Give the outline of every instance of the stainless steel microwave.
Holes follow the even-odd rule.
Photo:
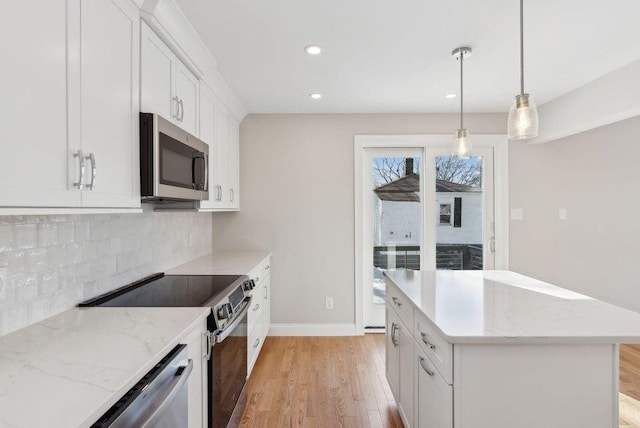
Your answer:
[[[208,178],[209,148],[207,144],[158,115],[151,113],[140,113],[140,154],[141,194],[143,202],[198,200],[205,200],[209,199],[208,186]]]

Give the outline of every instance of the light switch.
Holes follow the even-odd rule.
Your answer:
[[[514,221],[522,221],[523,219],[523,209],[521,208],[512,208],[511,211],[511,220]]]
[[[566,220],[567,218],[567,209],[565,208],[559,208],[559,219],[562,220]]]

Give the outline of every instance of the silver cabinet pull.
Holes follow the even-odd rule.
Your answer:
[[[258,310],[260,306],[259,304],[256,304],[252,310],[254,311],[254,312]]]
[[[175,113],[173,113],[173,107],[172,110],[172,118],[178,120],[180,107],[179,103],[179,99],[177,96],[173,96],[173,101],[175,101]]]
[[[230,201],[233,202],[235,197],[235,193],[233,188],[230,188]]]
[[[420,332],[422,340],[429,348],[435,351],[436,349],[436,345],[432,343],[428,340],[428,336],[423,332]]]
[[[264,298],[265,300],[268,299],[268,290],[266,285],[265,284],[264,291]]]
[[[180,112],[181,110],[180,116],[178,120],[181,122],[183,122],[184,114],[184,106],[183,101],[180,97],[179,102]]]
[[[393,303],[394,303],[399,307],[403,306],[402,305],[402,301],[401,303],[396,297],[392,297],[392,299]]]
[[[422,357],[417,357],[419,358],[419,362],[421,366],[428,375],[432,377],[435,375],[435,372],[427,368],[425,359]]]
[[[87,189],[91,191],[95,189],[95,182],[97,170],[96,169],[96,164],[95,157],[94,153],[88,153],[90,154],[84,158],[88,160],[89,160],[91,164],[91,182],[87,185]]]
[[[259,343],[260,345],[260,340],[258,337],[254,343],[253,347],[255,348],[258,347]]]
[[[396,347],[398,346],[398,342],[396,336],[396,332],[398,329],[398,327],[396,323],[394,322],[392,323],[391,334],[391,338],[392,344]]]
[[[84,186],[85,163],[85,158],[83,154],[82,150],[78,150],[74,153],[73,154],[74,158],[78,158],[79,160],[79,178],[78,182],[73,183],[74,187],[78,189],[79,190],[83,190]]]
[[[221,185],[217,185],[216,187],[217,189],[217,195],[216,199],[217,201],[221,201],[222,199],[222,187]]]
[[[265,270],[269,270],[270,269],[270,265],[265,265]]]
[[[253,277],[253,281],[257,284],[258,283],[260,279],[259,277],[255,277],[254,279]]]

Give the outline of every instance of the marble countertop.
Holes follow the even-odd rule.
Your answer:
[[[266,258],[272,254],[264,251],[215,251],[208,255],[204,256],[185,264],[176,267],[165,272],[168,275],[219,275],[242,274],[247,274]]]
[[[61,428],[90,426],[160,360],[191,330],[209,314],[211,308],[75,308],[0,338],[0,427]]]
[[[412,300],[416,308],[426,315],[443,336],[452,343],[640,343],[640,314],[531,278],[510,271],[409,271],[400,270],[384,272],[386,276]]]

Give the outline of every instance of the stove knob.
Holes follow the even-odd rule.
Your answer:
[[[228,313],[227,306],[225,305],[221,305],[217,310],[217,316],[219,320],[223,320],[227,318],[228,318],[229,314]]]

